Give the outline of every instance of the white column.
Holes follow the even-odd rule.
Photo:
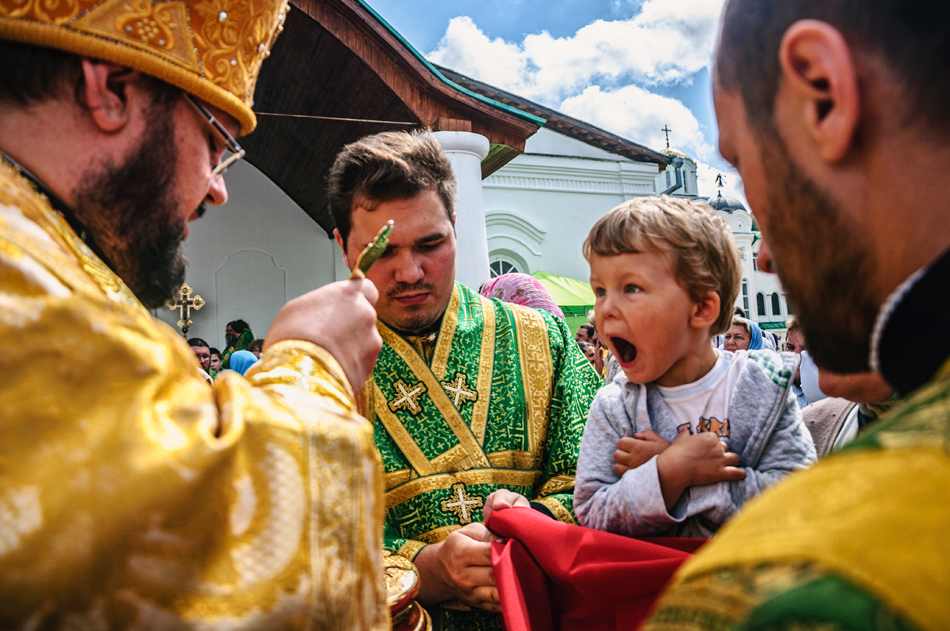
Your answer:
[[[457,246],[456,263],[456,280],[475,290],[490,277],[487,237],[481,171],[481,161],[489,154],[490,144],[486,137],[471,132],[435,132],[434,135],[442,147],[452,167],[457,182],[456,223]]]

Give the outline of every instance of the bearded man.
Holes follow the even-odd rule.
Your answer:
[[[950,161],[950,66],[950,4],[943,2],[816,0],[729,0],[725,11],[713,79],[722,155],[736,166],[782,282],[794,304],[811,354],[822,369],[846,375],[872,370],[906,399],[887,416],[870,424],[847,447],[763,494],[682,569],[658,607],[647,629],[945,629],[950,616],[950,548],[945,543],[950,517],[945,500],[950,483],[950,341],[943,330],[950,292],[950,214],[946,208],[946,174]]]
[[[351,269],[367,242],[390,220],[396,221],[385,253],[367,275],[379,287],[378,328],[385,342],[368,387],[376,443],[383,457],[386,492],[386,549],[414,561],[421,575],[420,601],[429,605],[435,629],[500,629],[499,600],[491,569],[490,533],[482,523],[496,507],[530,506],[554,518],[573,524],[573,486],[580,441],[593,395],[602,383],[572,338],[564,321],[543,311],[487,299],[455,281],[455,178],[434,135],[393,132],[367,137],[342,149],[329,175],[329,200],[336,225],[335,236]]]
[[[254,338],[254,336],[248,324],[244,321],[239,319],[228,323],[225,330],[226,349],[222,357],[222,365],[224,369],[229,368],[229,361],[231,356],[235,352],[242,350],[247,350]]]
[[[260,364],[246,378],[226,372],[209,391],[186,341],[147,312],[174,295],[183,281],[184,261],[179,245],[188,232],[187,223],[228,198],[222,170],[243,153],[234,138],[256,126],[250,106],[256,75],[288,8],[283,1],[257,0],[213,9],[198,1],[126,4],[94,0],[50,4],[0,0],[0,334],[7,342],[0,362],[3,439],[0,443],[0,623],[3,628],[83,629],[387,629],[388,623],[381,574],[381,473],[369,424],[356,415],[351,383],[363,384],[381,343],[374,327],[376,289],[367,282],[338,283],[291,301],[275,317]],[[225,27],[258,38],[234,47],[208,34]],[[346,336],[332,324],[347,319]]]

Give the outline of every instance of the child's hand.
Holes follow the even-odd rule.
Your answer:
[[[657,466],[661,488],[667,509],[671,508],[679,499],[685,489],[692,486],[714,483],[729,480],[743,480],[746,476],[746,472],[737,466],[739,462],[739,456],[728,451],[728,446],[715,434],[707,432],[691,435],[684,429],[679,434],[667,450],[662,453],[658,459]]]
[[[653,456],[657,456],[668,448],[671,443],[649,429],[645,432],[636,433],[633,437],[624,437],[619,440],[614,456],[616,464],[614,468],[618,475],[622,476],[627,470],[636,468],[649,461]]]

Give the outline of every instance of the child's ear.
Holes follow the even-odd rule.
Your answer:
[[[721,303],[719,293],[709,290],[699,301],[694,304],[690,319],[690,325],[695,328],[704,328],[712,326],[719,317]]]

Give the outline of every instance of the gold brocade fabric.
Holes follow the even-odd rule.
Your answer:
[[[729,571],[738,574],[768,564],[774,567],[806,564],[844,580],[921,630],[936,631],[947,628],[950,612],[950,548],[946,543],[950,514],[945,497],[950,486],[950,378],[944,376],[919,391],[842,451],[824,459],[811,469],[799,472],[753,501],[702,550],[683,566],[658,606],[656,618],[668,619],[672,609],[701,611],[699,593],[708,592],[707,600],[718,600],[716,615],[737,620],[764,598],[760,593],[745,599],[730,596],[736,590],[748,594],[748,579],[721,580]],[[655,624],[646,626],[650,631],[686,627]],[[801,599],[814,607],[816,598]]]
[[[0,437],[0,629],[387,629],[386,592],[381,570],[382,477],[370,425],[354,413],[353,395],[338,363],[320,347],[304,342],[282,342],[269,349],[246,377],[224,372],[211,391],[201,377],[193,354],[177,332],[152,318],[116,276],[91,254],[41,196],[6,165],[0,163]]]

